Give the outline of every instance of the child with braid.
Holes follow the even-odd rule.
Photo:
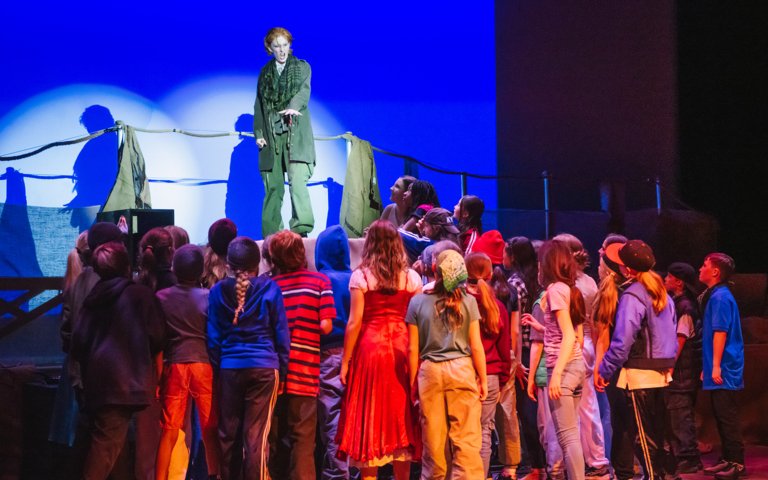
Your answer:
[[[211,362],[218,369],[219,387],[219,435],[222,455],[221,474],[223,480],[241,477],[241,466],[248,479],[268,479],[268,437],[271,419],[280,386],[286,376],[290,343],[290,338],[282,294],[278,285],[266,276],[258,276],[260,257],[258,245],[249,237],[237,237],[228,245],[227,262],[231,276],[219,282],[211,289],[209,300],[208,345]]]

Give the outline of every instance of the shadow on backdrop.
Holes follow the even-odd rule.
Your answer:
[[[95,215],[91,216],[88,211],[79,207],[96,206],[101,207],[106,201],[115,182],[118,170],[118,132],[110,132],[88,141],[83,147],[76,159],[73,166],[74,185],[73,190],[76,194],[74,198],[64,206],[72,209],[71,226],[78,228],[81,232],[89,228],[95,219]],[[100,130],[114,126],[115,122],[111,112],[106,107],[99,105],[91,105],[85,109],[80,118],[80,122],[90,134]]]
[[[340,213],[344,186],[336,182],[332,177],[328,177],[325,186],[328,190],[328,210],[326,224],[326,228],[340,223]]]
[[[245,235],[257,240],[261,238],[262,203],[264,196],[264,189],[258,166],[258,156],[259,150],[253,137],[240,135],[240,142],[234,148],[231,156],[225,204],[225,216],[231,219],[237,226],[239,235]],[[241,114],[235,122],[235,130],[241,132],[248,132],[253,130],[253,114]]]
[[[0,179],[6,181],[7,196],[0,215],[0,277],[42,277],[42,271],[37,259],[36,248],[32,232],[27,206],[26,190],[23,175],[18,171],[9,167]],[[16,298],[23,292],[15,291],[0,291],[0,298],[8,301]],[[28,305],[26,301],[20,308],[26,311]]]

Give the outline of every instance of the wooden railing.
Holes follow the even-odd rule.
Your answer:
[[[62,303],[62,296],[60,292],[63,286],[63,277],[0,277],[0,291],[15,291],[22,292],[14,300],[0,299],[0,317],[2,321],[0,325],[0,339],[1,339],[48,312]],[[43,293],[50,290],[58,291],[56,295],[30,310],[22,309],[23,305]]]

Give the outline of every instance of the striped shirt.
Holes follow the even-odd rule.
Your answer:
[[[336,314],[330,281],[325,274],[302,269],[292,272],[272,277],[281,289],[291,336],[291,344],[285,388],[286,393],[303,396],[317,396],[319,388],[320,342],[320,321],[326,319],[334,319]]]

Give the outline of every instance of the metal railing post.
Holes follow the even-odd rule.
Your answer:
[[[656,201],[657,211],[657,215],[661,215],[662,204],[661,203],[661,185],[660,178],[656,175],[655,181]]]
[[[545,230],[545,239],[549,239],[550,235],[550,224],[551,220],[550,216],[549,193],[549,186],[550,174],[546,170],[542,172],[543,185],[544,201]]]

